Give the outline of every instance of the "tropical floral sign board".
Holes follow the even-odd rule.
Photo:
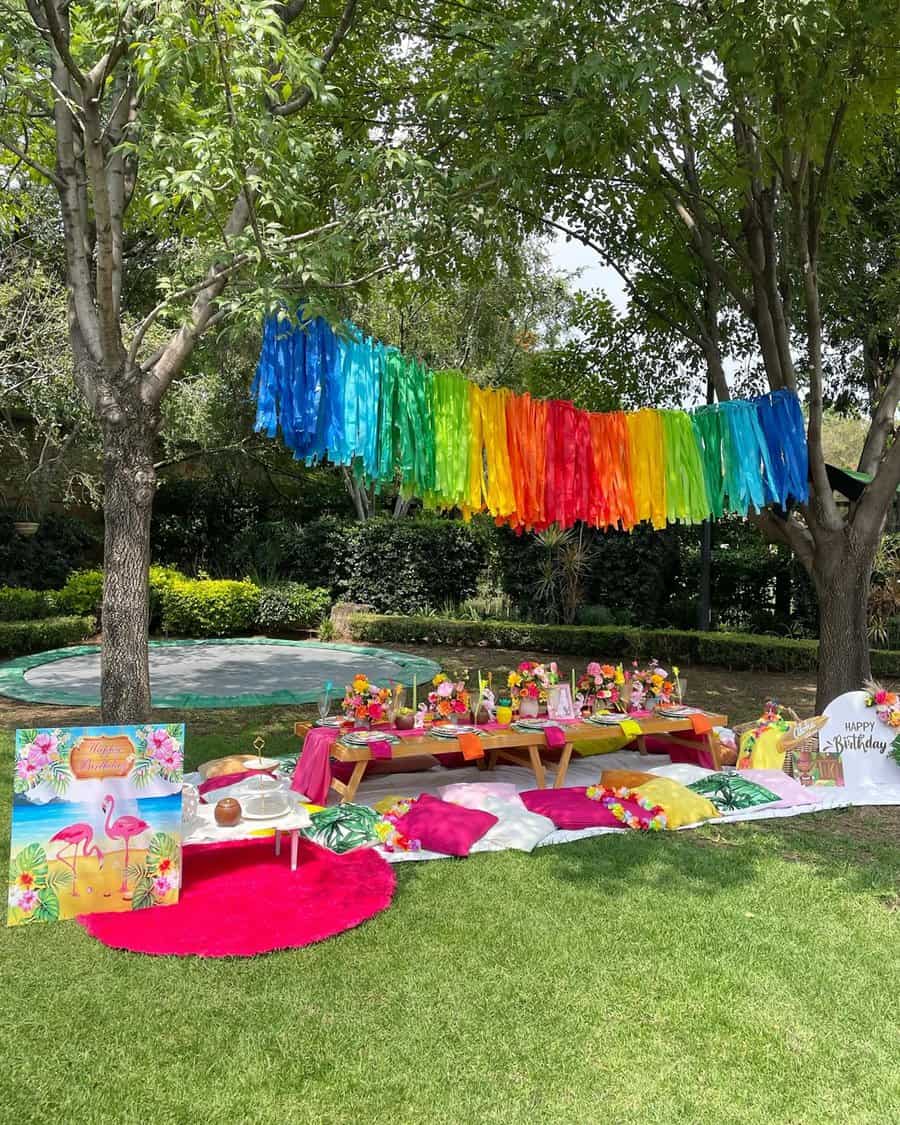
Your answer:
[[[179,893],[181,865],[181,798],[185,729],[183,725],[150,724],[142,726],[47,728],[16,731],[7,924],[16,925],[67,919],[79,914],[133,910],[176,903]]]

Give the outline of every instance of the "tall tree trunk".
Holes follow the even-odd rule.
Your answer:
[[[861,688],[865,680],[871,678],[867,613],[867,607],[873,561],[877,542],[860,542],[853,537],[852,529],[834,534],[832,541],[818,545],[813,562],[812,574],[816,590],[819,609],[819,650],[816,707],[819,712],[838,695]]]
[[[116,424],[106,422],[103,426],[105,544],[102,622],[102,716],[104,723],[134,723],[149,719],[151,705],[147,635],[149,624],[149,591],[150,525],[156,478],[153,464],[154,440],[157,429],[156,419],[148,416],[149,410],[135,397],[130,409],[125,409]]]

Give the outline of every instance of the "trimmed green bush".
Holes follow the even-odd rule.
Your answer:
[[[300,583],[286,582],[262,587],[260,591],[257,621],[261,628],[269,630],[300,630],[317,628],[328,611],[331,603],[329,592],[323,588],[312,588]]]
[[[484,533],[475,525],[429,516],[404,519],[380,517],[360,523],[324,517],[306,525],[280,529],[280,546],[284,558],[283,573],[310,586],[326,586],[337,599],[372,605],[381,612],[424,611],[436,609],[447,603],[459,603],[476,594],[479,576],[484,572],[487,560]]]
[[[47,591],[5,586],[0,588],[0,621],[12,621],[17,622],[50,617],[57,611],[54,594]]]
[[[178,636],[198,637],[238,635],[252,632],[258,613],[260,589],[250,581],[214,580],[190,580],[182,579],[167,586],[161,590],[162,610],[162,626],[165,633]]]
[[[73,571],[69,576],[61,590],[56,593],[56,603],[61,611],[74,615],[94,614],[95,618],[99,618],[102,603],[103,571],[99,568]]]
[[[779,672],[816,672],[818,642],[746,634],[618,627],[553,626],[511,622],[484,622],[453,620],[444,618],[356,615],[349,620],[353,640],[375,643],[419,644],[501,648],[607,659],[642,660],[654,657],[665,663],[712,664],[736,670]],[[900,674],[900,652],[883,650],[872,652],[872,674],[888,676]]]
[[[0,658],[11,658],[80,642],[93,633],[95,622],[93,616],[61,616],[29,621],[0,621]]]

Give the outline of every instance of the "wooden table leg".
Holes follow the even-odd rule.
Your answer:
[[[531,766],[536,778],[538,788],[543,790],[546,786],[546,779],[544,766],[540,754],[540,748],[536,745],[528,747],[528,749]]]
[[[368,760],[362,760],[355,763],[353,771],[349,780],[345,785],[343,794],[341,799],[341,803],[353,801],[360,783],[361,783],[368,764]]]
[[[485,768],[490,771],[496,770],[497,764],[499,750],[495,748],[488,750],[486,758],[487,763]]]
[[[648,752],[646,744],[646,738],[642,735],[635,739],[640,756],[647,756]]]
[[[291,872],[296,871],[297,867],[298,857],[299,829],[291,829]]]
[[[711,730],[705,734],[704,739],[712,760],[714,770],[718,771],[721,767],[720,746],[718,736]]]
[[[557,769],[554,782],[554,788],[561,788],[564,784],[567,771],[573,750],[573,743],[566,743],[563,749]]]

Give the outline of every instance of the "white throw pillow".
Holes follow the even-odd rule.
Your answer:
[[[661,777],[667,778],[685,786],[689,785],[694,782],[708,776],[715,771],[688,763],[673,763],[668,765],[651,768],[648,772]]]
[[[484,809],[498,817],[498,822],[471,848],[471,852],[493,852],[511,849],[531,852],[542,840],[555,831],[555,825],[549,818],[529,812],[518,797],[514,801],[488,797]]]

